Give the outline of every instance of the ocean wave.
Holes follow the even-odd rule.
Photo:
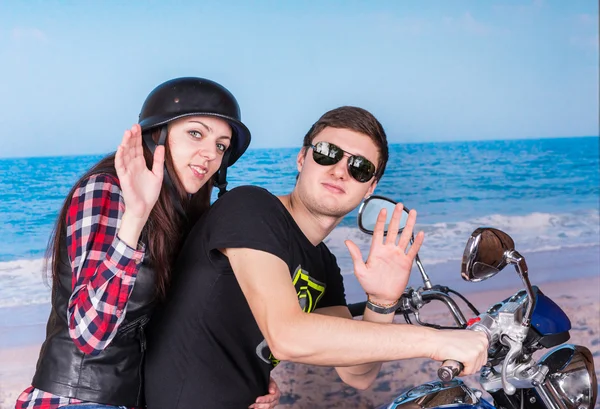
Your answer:
[[[422,260],[426,260],[428,264],[439,264],[461,259],[464,247],[471,233],[478,227],[494,227],[504,231],[512,237],[518,250],[523,254],[554,250],[596,246],[600,245],[600,214],[592,209],[578,212],[557,214],[536,212],[520,216],[513,216],[494,214],[463,221],[426,224],[417,224],[415,231],[422,230],[425,234],[425,240],[419,253]],[[326,238],[325,242],[338,259],[340,266],[344,272],[352,269],[352,262],[343,241],[351,240],[361,248],[363,255],[367,256],[371,243],[371,236],[363,233],[356,227],[342,226],[337,228]]]
[[[466,242],[472,231],[479,227],[486,226],[501,229],[512,236],[519,251],[525,255],[532,253],[546,251],[557,251],[563,249],[582,248],[600,245],[600,216],[597,211],[592,210],[557,214],[536,212],[521,216],[512,216],[495,214],[464,221],[423,224],[417,224],[417,230],[425,231],[425,240],[420,252],[420,257],[427,266],[460,260]],[[0,263],[0,308],[27,305],[48,303],[50,299],[50,283],[48,272],[44,271],[43,259],[22,259]],[[371,243],[371,236],[363,233],[355,226],[338,226],[324,241],[336,257],[343,274],[352,274],[352,260],[343,241],[350,240],[357,244],[366,259]]]
[[[48,303],[51,295],[50,286],[51,281],[48,273],[44,271],[44,259],[22,259],[5,262],[0,262],[0,308]]]

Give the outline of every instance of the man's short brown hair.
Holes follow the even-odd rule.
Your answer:
[[[314,123],[304,138],[303,147],[309,147],[316,136],[327,127],[343,129],[347,129],[364,134],[371,138],[376,145],[379,151],[379,159],[376,170],[375,177],[375,181],[379,181],[383,175],[388,160],[389,154],[387,139],[385,132],[381,124],[371,113],[364,109],[351,106],[343,106],[327,112],[320,117],[318,121]]]

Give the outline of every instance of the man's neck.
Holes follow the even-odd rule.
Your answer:
[[[321,243],[340,222],[343,218],[338,218],[316,214],[310,211],[306,206],[297,196],[294,189],[290,194],[283,196],[278,196],[278,198],[286,208],[298,226],[311,243],[315,246]]]

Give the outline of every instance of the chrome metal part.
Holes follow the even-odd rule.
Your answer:
[[[417,386],[407,391],[395,399],[388,407],[390,409],[404,408],[405,409],[413,409],[417,408],[424,409],[439,407],[450,405],[477,405],[480,401],[476,392],[472,390],[460,380],[458,379],[446,383],[436,381]]]

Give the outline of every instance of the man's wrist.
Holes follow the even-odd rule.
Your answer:
[[[388,297],[382,298],[378,297],[367,293],[367,300],[377,305],[382,306],[389,306],[394,304],[398,302],[399,298],[386,298]]]
[[[378,299],[367,294],[368,299],[367,300],[366,307],[371,310],[377,313],[382,314],[388,314],[395,313],[399,305],[400,301],[399,299],[392,301],[386,301],[388,300],[381,301]]]

